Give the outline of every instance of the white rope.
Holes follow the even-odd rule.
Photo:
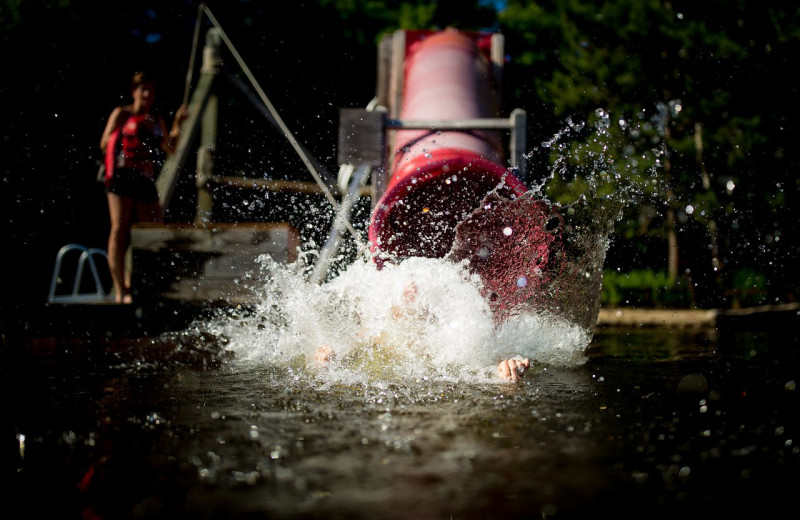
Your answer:
[[[272,104],[267,97],[243,60],[212,13],[207,7],[203,6],[204,11],[219,32],[222,38],[263,102],[290,143],[300,157],[307,168],[329,202],[333,207],[335,211],[338,211],[340,205],[321,178],[307,155],[283,121]],[[346,220],[345,225],[356,240],[360,244],[360,237],[357,231],[353,227],[349,220]]]
[[[190,56],[189,66],[187,72],[184,94],[183,101],[183,105],[187,105],[189,97],[189,94],[193,76],[194,66],[199,39],[199,35],[203,12],[205,8],[204,4],[202,2],[198,8],[198,13],[195,25],[194,31],[192,48]]]

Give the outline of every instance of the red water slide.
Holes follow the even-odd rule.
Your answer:
[[[508,171],[500,137],[495,131],[453,130],[432,130],[398,130],[396,134],[395,153],[387,189],[377,204],[372,216],[369,237],[380,264],[386,256],[400,258],[416,256],[429,257],[443,257],[450,251],[455,235],[456,225],[478,208],[482,199],[495,188],[500,195],[513,198],[526,192],[525,185]],[[493,103],[491,65],[476,36],[451,29],[423,35],[409,43],[406,53],[400,120],[456,121],[497,117]]]
[[[544,291],[560,273],[563,265],[562,219],[549,204],[533,195],[507,168],[500,136],[492,131],[460,130],[401,130],[397,131],[395,151],[388,187],[373,211],[369,236],[377,264],[409,257],[447,258],[455,262],[466,261],[470,271],[481,276],[483,292],[498,322],[525,309],[537,309]],[[497,117],[492,105],[490,62],[474,36],[447,29],[415,39],[407,48],[400,120],[462,121]]]

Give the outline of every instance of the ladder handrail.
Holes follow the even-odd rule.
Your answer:
[[[57,254],[48,297],[48,303],[66,303],[104,301],[109,298],[103,287],[94,259],[94,255],[101,255],[107,260],[107,251],[97,248],[88,248],[76,243],[71,243],[62,247]],[[66,254],[76,250],[81,252],[77,264],[75,278],[73,282],[72,291],[66,295],[56,295],[56,290],[61,272],[63,260]],[[79,293],[83,276],[87,262],[95,285],[95,293]]]

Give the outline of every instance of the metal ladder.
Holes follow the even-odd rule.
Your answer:
[[[79,244],[72,243],[62,247],[57,254],[48,297],[48,303],[99,303],[112,301],[112,296],[105,291],[94,259],[94,255],[101,255],[107,263],[107,251],[96,248],[87,248]],[[60,281],[62,265],[65,256],[72,251],[80,251],[75,276],[72,287],[72,291],[68,294],[55,294]],[[95,292],[80,292],[83,275],[87,265],[91,273],[95,288]]]

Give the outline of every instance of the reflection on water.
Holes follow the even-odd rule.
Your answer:
[[[785,331],[725,332],[632,329],[599,331],[592,341],[587,362],[570,367],[539,365],[520,385],[487,380],[460,381],[439,377],[349,382],[326,378],[325,371],[299,370],[294,364],[240,363],[211,337],[185,333],[149,340],[4,344],[1,370],[6,421],[3,431],[4,476],[12,482],[7,494],[32,517],[42,513],[59,518],[429,518],[525,518],[532,517],[699,518],[770,517],[792,503],[800,477],[800,409],[796,387],[800,366],[797,335]]]

